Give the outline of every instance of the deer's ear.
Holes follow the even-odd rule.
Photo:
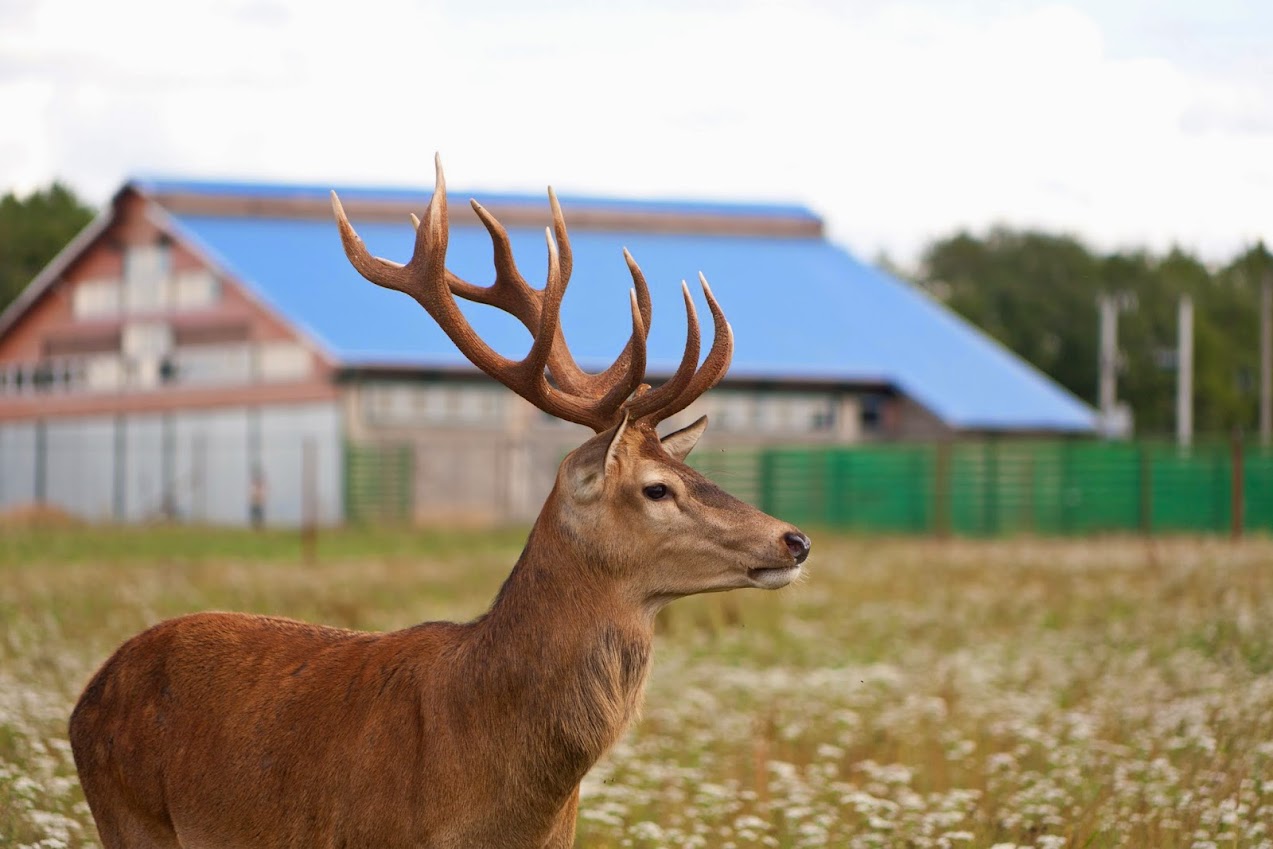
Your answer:
[[[578,501],[587,502],[599,497],[603,489],[605,476],[615,467],[620,445],[627,427],[627,415],[624,419],[610,431],[603,432],[590,439],[572,453],[568,460],[567,475],[573,497]]]
[[[628,413],[625,410],[622,420],[615,428],[605,455],[604,470],[604,474],[610,474],[616,466],[618,450],[626,431],[629,419]]]
[[[664,450],[678,461],[684,461],[695,446],[708,425],[707,416],[703,416],[688,426],[662,437],[660,441]]]

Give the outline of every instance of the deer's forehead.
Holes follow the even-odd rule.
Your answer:
[[[711,507],[729,507],[737,503],[737,499],[727,493],[711,481],[693,469],[682,465],[676,471],[690,496],[699,502]]]

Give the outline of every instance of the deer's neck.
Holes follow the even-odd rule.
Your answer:
[[[541,518],[490,611],[474,624],[461,685],[483,702],[490,728],[500,730],[513,771],[539,788],[571,793],[588,769],[615,742],[639,712],[652,650],[652,623],[646,613],[626,600],[602,563],[591,562]]]

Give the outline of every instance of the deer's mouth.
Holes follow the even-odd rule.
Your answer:
[[[750,568],[747,573],[749,579],[754,587],[766,589],[777,589],[788,585],[799,575],[801,568],[799,564],[793,563],[786,565],[771,567]]]

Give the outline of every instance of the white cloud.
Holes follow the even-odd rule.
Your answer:
[[[244,3],[129,0],[121,5],[43,0],[17,9],[0,31],[0,187],[32,188],[60,175],[101,200],[128,173],[157,172],[333,182],[427,183],[432,151],[442,150],[453,185],[478,189],[539,189],[550,180],[563,192],[799,200],[825,214],[833,235],[868,256],[881,248],[908,259],[933,235],[999,221],[1073,230],[1102,245],[1180,242],[1218,257],[1259,236],[1273,240],[1268,193],[1273,180],[1273,112],[1262,89],[1239,75],[1210,73],[1166,55],[1111,46],[1100,19],[1077,5],[1025,3],[992,14],[962,3],[683,3],[621,8],[592,4],[482,4],[367,0],[359,4],[262,0]]]

